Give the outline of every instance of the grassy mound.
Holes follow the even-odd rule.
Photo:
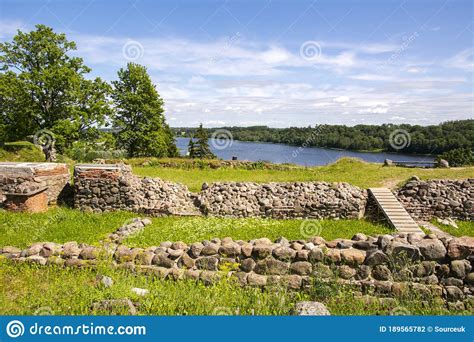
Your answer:
[[[19,141],[17,142],[11,142],[5,143],[3,147],[0,150],[0,161],[9,161],[13,162],[17,161],[30,162],[45,162],[45,157],[40,147],[26,141]]]

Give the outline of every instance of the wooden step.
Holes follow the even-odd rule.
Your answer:
[[[381,209],[387,219],[394,228],[401,232],[408,233],[422,233],[422,231],[413,219],[408,213],[395,196],[389,189],[385,188],[370,188],[369,191],[371,193],[380,209]]]

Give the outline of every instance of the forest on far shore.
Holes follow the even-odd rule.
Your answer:
[[[210,138],[215,131],[226,130],[230,132],[233,139],[243,141],[260,142],[283,143],[298,146],[305,146],[331,148],[359,151],[386,151],[419,154],[431,154],[438,155],[456,149],[474,149],[474,119],[466,120],[450,121],[435,125],[425,126],[404,124],[398,125],[393,124],[348,126],[342,125],[318,125],[305,127],[273,128],[264,126],[207,128],[206,130]],[[196,128],[172,128],[177,137],[190,137],[195,133]],[[403,141],[393,141],[399,138]]]

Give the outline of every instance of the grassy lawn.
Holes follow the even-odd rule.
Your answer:
[[[400,300],[392,300],[382,304],[354,296],[353,292],[338,285],[315,284],[308,293],[290,292],[280,288],[270,288],[264,291],[256,288],[242,288],[227,280],[211,286],[206,286],[198,282],[161,280],[110,269],[105,266],[100,266],[96,269],[60,268],[53,266],[43,268],[33,265],[15,264],[0,258],[0,306],[4,315],[48,314],[61,315],[76,315],[107,314],[107,312],[92,310],[92,304],[103,299],[112,299],[129,298],[138,306],[137,310],[139,315],[211,315],[215,314],[252,315],[288,315],[298,300],[317,300],[325,303],[333,315],[386,315],[399,312],[403,314],[409,313],[414,315],[469,314],[469,312],[447,311],[436,298],[422,300],[411,298]],[[108,275],[114,280],[114,285],[108,288],[100,286],[96,280],[96,275]],[[130,290],[134,287],[149,289],[150,293],[143,297],[139,297]],[[120,310],[114,313],[128,313]]]
[[[431,223],[436,226],[440,228],[442,230],[452,235],[457,237],[464,236],[469,236],[474,237],[474,222],[472,221],[455,221],[459,228],[455,228],[451,226],[442,225],[435,220],[432,220]]]
[[[33,214],[23,213],[14,213],[0,210],[0,246],[12,245],[18,247],[25,247],[34,242],[48,241],[61,243],[74,240],[80,242],[92,244],[96,243],[107,234],[112,232],[119,228],[126,220],[139,215],[126,212],[117,212],[104,214],[86,213],[76,210],[64,208],[54,208],[45,213],[37,213]]]
[[[369,234],[389,233],[390,229],[386,226],[375,224],[362,220],[326,220],[322,221],[310,220],[280,220],[253,218],[238,219],[203,217],[162,217],[152,219],[152,223],[142,232],[130,237],[126,243],[130,245],[149,246],[158,244],[162,241],[177,241],[194,242],[217,237],[221,238],[229,236],[235,239],[249,240],[256,238],[266,237],[273,239],[283,236],[289,239],[304,239],[314,235],[320,235],[327,239],[342,238],[351,238],[356,232],[363,232]],[[0,210],[0,246],[10,245],[20,247],[25,247],[33,242],[49,241],[61,243],[74,240],[81,243],[95,244],[109,233],[113,232],[130,219],[140,215],[135,213],[121,212],[113,212],[100,214],[94,213],[85,213],[78,210],[63,208],[54,208],[45,213],[30,214],[24,213],[14,213]]]
[[[282,236],[290,240],[303,239],[318,235],[330,240],[337,238],[351,238],[355,233],[362,232],[369,235],[391,233],[391,229],[383,225],[376,224],[363,220],[325,220],[321,221],[313,220],[281,220],[254,218],[239,219],[203,217],[166,217],[153,219],[153,223],[145,228],[142,232],[128,238],[125,243],[130,246],[148,246],[157,245],[163,241],[182,241],[189,243],[216,238],[231,237],[237,240],[249,240],[264,237],[274,240]]]
[[[326,166],[316,167],[294,167],[291,171],[285,170],[269,170],[215,169],[191,169],[135,166],[133,169],[135,174],[142,176],[156,177],[184,184],[193,192],[198,192],[204,182],[242,181],[263,183],[270,182],[313,181],[346,182],[365,188],[379,186],[386,186],[393,187],[405,181],[412,176],[416,175],[423,179],[448,178],[455,179],[474,178],[474,167],[439,169],[406,168],[396,167],[384,167],[380,164],[364,162],[356,159],[344,158],[335,163]]]

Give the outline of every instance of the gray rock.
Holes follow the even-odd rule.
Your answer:
[[[319,302],[303,301],[304,302],[300,302],[296,303],[294,311],[295,315],[302,316],[326,316],[331,315],[329,311],[324,304]]]
[[[446,255],[447,251],[444,245],[440,240],[436,239],[422,239],[416,243],[416,244],[425,260],[430,260],[439,261],[444,259]]]
[[[296,251],[288,247],[278,247],[274,249],[272,253],[275,258],[282,261],[292,261],[296,254]]]
[[[289,271],[289,264],[285,262],[271,258],[269,258],[257,262],[256,267],[255,265],[254,271],[259,274],[266,275],[278,275],[287,274]]]
[[[112,287],[114,283],[112,279],[113,278],[107,277],[109,276],[98,275],[96,278],[103,286],[107,288]]]
[[[387,266],[383,265],[377,265],[373,268],[372,272],[372,276],[377,280],[384,281],[390,280],[391,278],[391,272],[389,268]]]
[[[451,302],[455,302],[464,298],[464,294],[463,293],[458,287],[454,286],[447,286],[445,287],[446,291],[446,296],[447,300]]]
[[[389,261],[389,257],[386,254],[379,250],[376,251],[368,253],[365,262],[368,266],[373,266],[386,263]]]
[[[302,276],[311,274],[312,268],[312,264],[308,262],[302,261],[298,261],[300,262],[295,262],[290,265],[290,272],[293,274],[302,275]]]
[[[137,311],[134,305],[130,299],[125,298],[123,299],[116,299],[102,300],[93,304],[92,306],[92,310],[98,312],[106,312],[114,315],[119,314],[123,314],[123,313],[131,315],[136,315]]]
[[[217,271],[219,259],[215,257],[211,256],[206,256],[208,257],[201,257],[197,259],[196,258],[195,264],[198,269],[213,271]]]
[[[466,276],[471,270],[471,264],[466,260],[453,260],[451,263],[451,274],[455,277],[462,279],[466,277]]]
[[[245,272],[250,272],[255,268],[256,262],[251,258],[246,258],[240,262],[240,269]]]

